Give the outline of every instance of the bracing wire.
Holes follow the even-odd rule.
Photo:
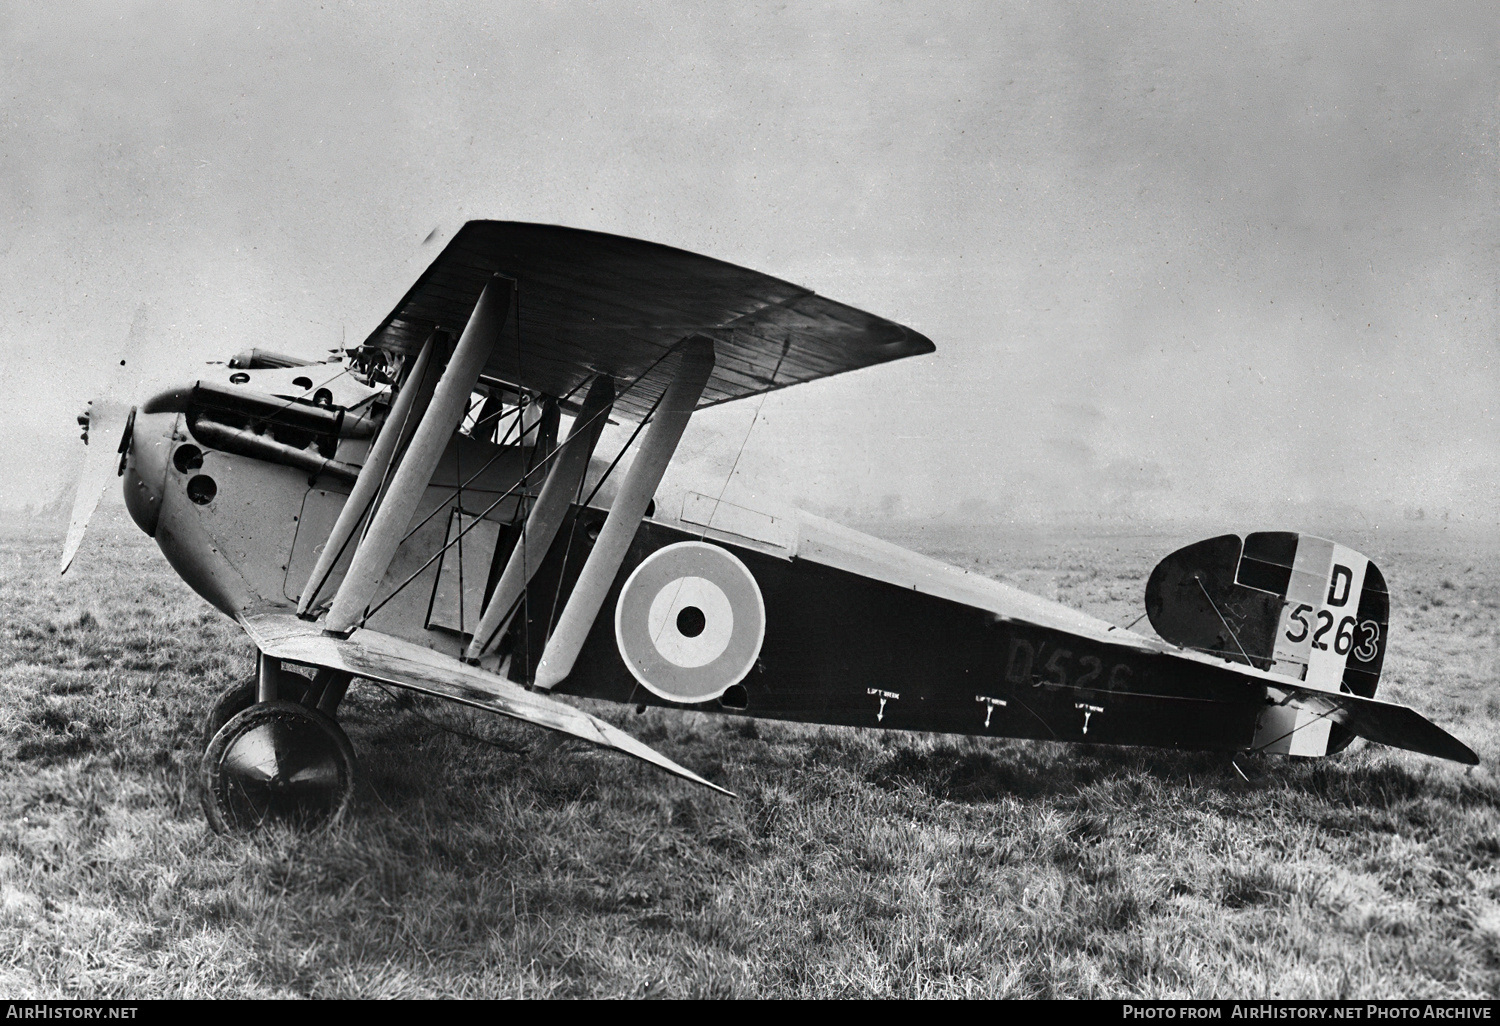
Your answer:
[[[379,603],[366,611],[360,620],[361,626],[365,623],[424,572],[465,534],[506,499],[510,497],[523,487],[531,476],[544,467],[548,467],[561,450],[560,446],[520,477],[517,482],[498,497],[467,527],[462,528],[455,539],[448,541],[421,566],[409,576]],[[664,352],[644,371],[635,377],[619,395],[626,395],[651,373],[671,352],[675,351],[675,347]],[[631,437],[632,441],[665,397],[665,391],[657,399],[646,416]],[[608,408],[597,411],[584,425],[592,424],[598,417],[608,414]],[[624,448],[599,483],[601,485],[624,453]],[[590,498],[598,492],[597,484]]]
[[[1325,712],[1314,713],[1315,718],[1294,726],[1291,730],[1249,750],[1258,752],[1263,751],[1298,732],[1320,721],[1330,717],[1339,710],[1335,708]]]
[[[1254,667],[1254,663],[1248,655],[1233,629],[1227,622],[1203,584],[1201,578],[1195,575],[1194,579],[1214,612],[1229,634],[1247,665]]]
[[[579,506],[587,508],[641,432],[657,411],[666,394],[665,390],[654,402],[593,488],[588,497]],[[554,594],[544,639],[549,639],[556,622],[557,608],[561,595],[561,584],[566,574],[567,564],[578,523],[578,513],[574,513],[564,554],[558,589]]]
[[[383,473],[380,486],[374,491],[360,514],[361,526],[359,532],[351,531],[341,545],[338,553],[321,578],[314,587],[308,600],[308,607],[311,608],[351,542],[358,532],[361,543],[368,532],[371,512],[388,485],[391,472],[401,454],[393,451],[391,460]],[[399,433],[404,434],[410,421],[413,410],[409,408],[404,414]],[[431,367],[431,360],[428,367],[424,368],[423,381]],[[421,382],[415,384],[419,387]]]
[[[704,539],[713,522],[729,486],[755,426],[759,419],[766,397],[769,393],[763,391],[757,404],[756,409],[716,500],[713,508],[700,536],[700,542]]]

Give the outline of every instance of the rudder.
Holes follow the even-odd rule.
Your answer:
[[[1165,557],[1153,571],[1146,587],[1146,611],[1156,632],[1166,641],[1283,675],[1316,690],[1374,697],[1384,659],[1390,603],[1383,574],[1367,557],[1334,541],[1290,532],[1259,532],[1243,538],[1227,534],[1190,545]],[[1254,748],[1283,754],[1320,755],[1345,748],[1354,735],[1324,718],[1292,704],[1268,707],[1258,726]]]

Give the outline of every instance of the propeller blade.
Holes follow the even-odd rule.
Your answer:
[[[120,454],[115,443],[121,438],[129,413],[129,409],[108,400],[95,400],[89,409],[89,445],[82,474],[79,479],[60,565],[59,573],[66,573],[82,542],[87,527],[105,488],[117,475]]]
[[[124,453],[128,450],[130,439],[125,436],[126,427],[133,422],[133,399],[139,380],[137,353],[140,348],[141,333],[133,323],[131,331],[112,371],[103,394],[89,404],[85,438],[88,450],[78,483],[60,563],[59,574],[67,572],[82,542],[89,522],[105,489],[113,478],[118,476]],[[137,322],[142,321],[142,314],[138,312]]]

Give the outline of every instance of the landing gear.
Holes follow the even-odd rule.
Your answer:
[[[203,743],[206,750],[221,728],[233,717],[256,704],[258,681],[254,676],[224,691],[211,708],[205,720],[203,730]],[[308,690],[306,679],[297,674],[285,673],[281,678],[278,697],[304,705]]]
[[[297,672],[283,671],[278,676],[277,698],[314,708],[332,717],[347,690],[350,674],[320,669],[311,681]],[[236,714],[249,708],[258,701],[258,677],[253,676],[221,693],[205,718],[203,730],[203,743],[206,748],[221,728]]]
[[[310,681],[297,673],[283,671],[278,661],[262,659],[258,675],[230,688],[218,698],[204,722],[205,752],[200,771],[202,803],[211,828],[220,833],[252,830],[274,820],[311,828],[332,820],[346,807],[352,794],[355,766],[353,748],[332,716],[348,688],[350,674],[323,669]],[[266,680],[274,682],[268,697]]]
[[[354,753],[346,734],[330,716],[295,702],[280,699],[253,705],[231,717],[217,732],[204,754],[201,771],[203,807],[211,827],[218,833],[252,830],[275,820],[309,828],[331,821],[346,808],[352,795],[355,769]]]

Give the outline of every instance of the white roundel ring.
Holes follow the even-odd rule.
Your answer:
[[[654,695],[676,702],[696,703],[718,698],[730,687],[740,682],[755,664],[764,639],[765,615],[762,594],[753,575],[735,555],[720,547],[696,540],[671,544],[649,555],[630,575],[620,593],[615,612],[615,632],[620,655],[633,676]]]

